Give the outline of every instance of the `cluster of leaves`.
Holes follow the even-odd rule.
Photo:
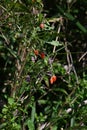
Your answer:
[[[0,63],[1,61],[0,68],[0,91],[0,104],[2,108],[0,116],[0,129],[5,130],[22,130],[40,130],[45,129],[60,130],[64,129],[73,130],[86,130],[87,120],[86,122],[87,112],[87,96],[86,92],[87,88],[87,82],[86,63],[87,62],[83,61],[84,67],[80,72],[77,68],[79,61],[77,65],[77,60],[80,55],[74,51],[72,54],[75,42],[77,47],[81,49],[79,43],[83,44],[82,46],[84,50],[85,43],[81,43],[86,40],[85,38],[87,31],[84,24],[87,17],[84,16],[85,20],[80,20],[79,15],[80,11],[79,6],[81,8],[82,12],[86,13],[85,6],[87,3],[85,0],[83,2],[83,6],[81,6],[82,2],[77,0],[70,0],[64,1],[62,0],[54,2],[55,7],[54,14],[50,17],[50,12],[52,12],[52,7],[49,8],[49,12],[44,10],[44,6],[42,0],[26,0],[28,1],[20,0],[4,0],[0,2]],[[53,6],[49,2],[48,5]],[[77,38],[75,37],[78,33]]]

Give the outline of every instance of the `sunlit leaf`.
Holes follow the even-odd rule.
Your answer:
[[[8,98],[8,102],[11,106],[14,102],[14,99],[12,98]]]
[[[54,46],[62,46],[62,44],[58,41],[52,41],[50,42],[45,42],[47,43]]]

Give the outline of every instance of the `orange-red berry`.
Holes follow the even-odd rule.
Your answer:
[[[57,78],[54,74],[52,77],[54,82],[58,79]]]
[[[54,82],[52,76],[50,79],[50,84],[53,84]]]
[[[39,55],[39,51],[38,50],[34,50],[34,53],[35,55]]]
[[[50,84],[53,84],[57,79],[57,78],[54,74],[50,79]]]
[[[40,56],[43,60],[45,58],[45,54],[42,52],[40,55]]]
[[[44,23],[41,23],[40,26],[41,29],[45,28],[44,27]]]

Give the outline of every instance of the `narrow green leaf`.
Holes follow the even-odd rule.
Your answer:
[[[66,17],[70,20],[74,22],[76,25],[82,32],[87,33],[87,29],[77,20],[77,22],[75,18],[72,14],[69,13],[67,13],[59,6],[57,6],[60,12]]]
[[[7,48],[7,49],[13,57],[17,58],[17,56],[14,52],[14,51],[9,48]]]
[[[71,124],[70,124],[72,128],[74,126],[75,122],[75,117],[72,117],[71,120]]]
[[[43,100],[38,100],[38,103],[41,104],[46,104],[47,102],[48,101],[41,99]]]
[[[70,20],[72,21],[76,19],[69,13],[68,13],[63,14]]]
[[[45,42],[47,43],[54,46],[62,46],[62,44],[58,41],[52,41],[50,42]]]
[[[67,95],[69,94],[65,91],[65,90],[61,88],[57,88],[56,90],[55,88],[55,91],[59,91]]]
[[[83,25],[78,21],[77,20],[76,24],[80,30],[84,32],[85,34],[87,31]]]
[[[35,115],[36,107],[35,109],[36,106],[34,102],[34,105],[32,107],[31,117],[31,121],[34,122]]]
[[[44,81],[47,86],[48,88],[49,86],[49,81],[48,77],[45,76],[44,79]]]

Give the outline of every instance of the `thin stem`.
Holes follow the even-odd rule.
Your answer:
[[[57,34],[59,34],[62,26],[63,24],[63,18],[62,17],[58,18],[60,19],[59,22],[60,22],[59,25],[57,32]],[[54,52],[55,54],[56,46],[54,46],[53,50],[53,54]],[[56,41],[58,41],[59,37],[59,36],[60,35],[56,36]]]
[[[79,58],[79,62],[87,55],[87,51]]]

